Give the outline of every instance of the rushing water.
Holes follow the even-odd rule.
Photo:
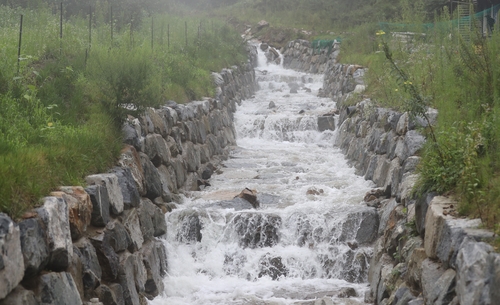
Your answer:
[[[211,186],[200,192],[195,192],[177,209],[167,215],[168,231],[165,241],[168,259],[168,276],[164,279],[165,293],[149,304],[314,304],[315,300],[326,298],[336,304],[352,304],[362,300],[367,287],[367,270],[372,248],[359,242],[359,224],[369,211],[361,202],[363,196],[373,185],[354,174],[354,170],[347,165],[343,155],[333,144],[336,133],[332,131],[318,132],[317,117],[334,109],[335,105],[331,100],[317,97],[318,90],[322,84],[322,77],[284,69],[278,65],[266,64],[264,53],[259,53],[259,66],[256,72],[260,88],[254,98],[243,101],[235,113],[238,146],[224,163],[220,174],[212,176]],[[257,190],[261,208],[251,209],[232,198],[246,188]],[[355,289],[357,296],[346,300],[337,295],[348,287]],[[275,108],[268,107],[271,101],[275,103]],[[290,93],[291,89],[297,89],[297,93]]]

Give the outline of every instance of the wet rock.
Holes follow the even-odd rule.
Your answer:
[[[44,205],[36,210],[45,228],[48,242],[50,255],[49,257],[48,268],[55,271],[61,271],[66,269],[71,261],[71,257],[73,254],[73,249],[70,230],[68,207],[66,203],[62,198],[50,197],[43,198]]]
[[[253,213],[242,213],[235,216],[231,221],[235,227],[235,231],[239,238],[239,245],[244,248],[250,248],[271,247],[279,243],[279,229],[282,223],[282,219],[278,215]]]
[[[108,193],[106,187],[101,185],[91,185],[84,190],[89,194],[93,207],[91,215],[91,225],[98,227],[103,227],[109,222],[110,218],[109,205],[110,207]]]
[[[120,298],[117,298],[117,297],[114,291],[106,285],[102,284],[97,288],[96,288],[95,292],[101,302],[105,305],[124,305],[124,303],[123,299],[121,299],[122,303],[119,303]],[[115,284],[115,285],[119,285],[119,284]],[[121,285],[120,285],[120,289],[121,289]]]
[[[123,297],[126,305],[141,305],[140,296],[136,287],[136,260],[134,256],[129,253],[124,252],[120,257],[120,261],[118,277],[120,283],[123,290]]]
[[[379,287],[384,279],[382,271],[386,269],[392,270],[393,265],[393,261],[391,257],[385,253],[383,253],[379,260],[376,255],[374,255],[370,264],[370,268],[368,276],[368,280],[370,284],[370,289],[371,299],[377,300],[380,302],[383,298],[388,297],[388,293],[379,293]],[[384,291],[387,289],[383,289]]]
[[[346,288],[342,288],[337,295],[338,298],[344,298],[357,297],[357,294],[355,289],[351,287],[344,287]]]
[[[134,252],[141,248],[144,241],[143,233],[141,229],[138,210],[136,209],[133,209],[125,211],[122,223],[123,223],[130,237],[132,242],[129,248],[129,251]]]
[[[321,116],[317,118],[318,130],[318,131],[322,132],[327,130],[331,130],[331,131],[335,130],[335,118],[332,116]]]
[[[147,155],[140,153],[141,164],[144,171],[145,181],[146,197],[152,200],[158,197],[161,197],[163,193],[163,189],[160,175],[157,169],[149,159]]]
[[[123,196],[124,209],[129,209],[134,207],[138,207],[140,203],[140,196],[138,188],[136,183],[132,175],[130,168],[124,168],[116,167],[109,171],[117,176],[119,185]]]
[[[24,289],[21,285],[19,285],[5,298],[6,299],[0,300],[0,305],[38,305],[38,303],[33,292],[33,291],[28,290]]]
[[[254,208],[258,208],[260,204],[257,198],[257,191],[255,190],[251,190],[247,188],[246,188],[237,196],[240,198],[242,198],[249,202],[252,206]]]
[[[0,213],[0,291],[0,299],[4,298],[19,284],[23,277],[25,266],[24,268],[23,254],[21,250],[21,234],[18,225],[14,223],[10,217],[3,213]]]
[[[51,304],[58,305],[66,304],[83,305],[82,301],[77,289],[74,281],[70,273],[64,272],[59,273],[51,272],[41,275],[38,279],[38,283],[35,292],[37,300],[42,304]]]
[[[213,170],[209,168],[206,168],[202,173],[202,179],[206,180],[210,179],[213,173]]]
[[[277,280],[282,277],[286,277],[288,274],[288,269],[283,263],[281,257],[277,256],[273,256],[268,253],[262,257],[259,262],[259,272],[258,277],[260,278],[264,276],[269,276],[273,280]]]
[[[110,211],[115,215],[119,215],[123,212],[124,208],[123,197],[122,192],[120,186],[118,182],[118,177],[114,174],[99,174],[95,175],[91,175],[86,177],[87,184],[92,185],[98,185],[105,186],[105,189],[108,193],[109,202],[111,210]]]
[[[152,299],[158,295],[163,292],[164,288],[162,276],[162,268],[163,270],[161,254],[157,252],[159,247],[156,245],[163,246],[161,242],[155,241],[147,241],[143,246],[140,251],[147,274],[147,277],[145,285],[145,294],[147,298]]]
[[[324,190],[322,189],[317,189],[316,187],[312,187],[307,190],[306,195],[320,195],[324,193]]]
[[[165,219],[164,215],[159,207],[154,204],[148,199],[143,199],[141,206],[139,210],[139,217],[144,238],[146,240],[163,235],[167,232],[167,228]]]
[[[275,101],[271,101],[268,106],[269,110],[270,109],[276,108],[276,106],[274,102]]]
[[[357,230],[355,238],[359,244],[369,244],[375,241],[377,237],[377,232],[379,225],[379,215],[375,209],[371,209],[362,213],[361,214],[361,221]]]
[[[201,229],[202,231],[202,225],[198,213],[191,213],[184,216],[176,236],[176,240],[185,243],[193,243],[200,242],[202,238]]]
[[[73,245],[79,249],[78,253],[82,263],[83,267],[83,285],[86,290],[92,290],[97,287],[100,283],[102,275],[102,270],[97,257],[96,251],[94,247],[89,240],[83,238],[77,242]]]
[[[25,272],[24,276],[29,277],[36,275],[39,271],[43,270],[48,262],[49,252],[45,231],[42,227],[39,220],[36,218],[32,218],[21,221],[19,224],[22,253],[24,260]]]

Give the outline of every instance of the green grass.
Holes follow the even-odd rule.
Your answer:
[[[88,18],[73,16],[63,22],[63,39],[59,40],[59,17],[42,5],[36,10],[0,7],[0,178],[0,211],[17,218],[26,210],[38,204],[38,200],[60,185],[82,184],[86,175],[105,171],[115,163],[121,146],[121,124],[128,114],[137,115],[148,107],[157,106],[170,99],[182,103],[213,95],[214,90],[210,72],[246,62],[244,44],[238,34],[223,22],[207,18],[158,14],[142,17],[141,23],[115,22],[122,24],[119,31],[116,27],[111,40],[111,25],[105,22],[105,13],[97,14],[92,24],[90,45],[89,40]],[[20,13],[24,15],[21,57],[18,74],[17,55]],[[133,104],[137,110],[131,111],[121,106]]]
[[[464,39],[450,27],[433,29],[426,32],[425,36],[417,35],[408,43],[395,38],[389,33],[384,33],[368,24],[363,27],[358,27],[342,46],[341,61],[347,63],[360,63],[370,68],[366,77],[368,85],[368,93],[380,106],[389,107],[415,114],[419,111],[417,105],[436,108],[439,112],[438,120],[433,129],[426,128],[421,130],[429,139],[421,155],[423,159],[419,169],[421,176],[416,192],[436,191],[440,193],[453,195],[460,202],[459,211],[464,215],[481,218],[486,227],[500,232],[500,93],[499,85],[500,73],[500,34],[497,30],[488,38],[483,37],[476,29],[468,33],[469,39]],[[436,21],[446,24],[446,13],[442,19]],[[386,53],[392,54],[392,60],[386,59]]]

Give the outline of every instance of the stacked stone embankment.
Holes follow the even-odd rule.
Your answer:
[[[370,292],[366,296],[365,301],[377,304],[455,304],[500,304],[500,295],[497,288],[500,281],[500,256],[487,242],[492,240],[494,233],[481,229],[481,221],[477,219],[466,219],[456,215],[457,202],[451,198],[434,194],[413,194],[413,188],[418,178],[415,170],[421,160],[420,153],[425,141],[419,130],[426,127],[425,121],[419,118],[411,119],[408,113],[402,113],[389,109],[376,107],[376,103],[357,94],[358,102],[353,104],[354,92],[362,92],[364,69],[358,66],[337,64],[325,74],[323,93],[337,100],[340,109],[338,137],[335,144],[340,147],[360,175],[374,182],[379,188],[365,196],[366,204],[379,207],[380,224],[369,271]],[[437,111],[429,109],[427,114],[433,124],[438,116]],[[352,97],[347,105],[348,97]]]
[[[145,304],[164,290],[162,277],[166,275],[167,263],[164,245],[158,238],[167,232],[164,213],[174,207],[182,192],[203,188],[219,161],[227,157],[231,146],[235,144],[235,133],[232,116],[238,102],[251,96],[256,88],[254,68],[256,61],[256,51],[254,47],[250,52],[250,62],[242,67],[233,67],[213,75],[216,86],[216,98],[182,105],[170,102],[160,109],[150,109],[143,115],[137,118],[129,117],[124,127],[125,143],[117,166],[106,173],[87,176],[85,188],[77,186],[62,187],[41,200],[41,206],[27,213],[24,219],[17,223],[4,214],[0,214],[0,305],[34,304],[73,305],[83,304],[126,305]]]
[[[340,51],[340,45],[337,43],[332,43],[332,48],[314,49],[309,41],[298,39],[299,40],[290,41],[281,51],[283,58],[283,67],[309,73],[313,73],[322,74],[328,71],[332,65],[333,66]]]

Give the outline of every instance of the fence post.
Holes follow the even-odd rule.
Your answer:
[[[23,16],[21,13],[20,18],[20,24],[19,37],[18,52],[17,69],[17,74],[19,74],[20,70],[20,58],[21,54],[22,38],[23,20]]]

